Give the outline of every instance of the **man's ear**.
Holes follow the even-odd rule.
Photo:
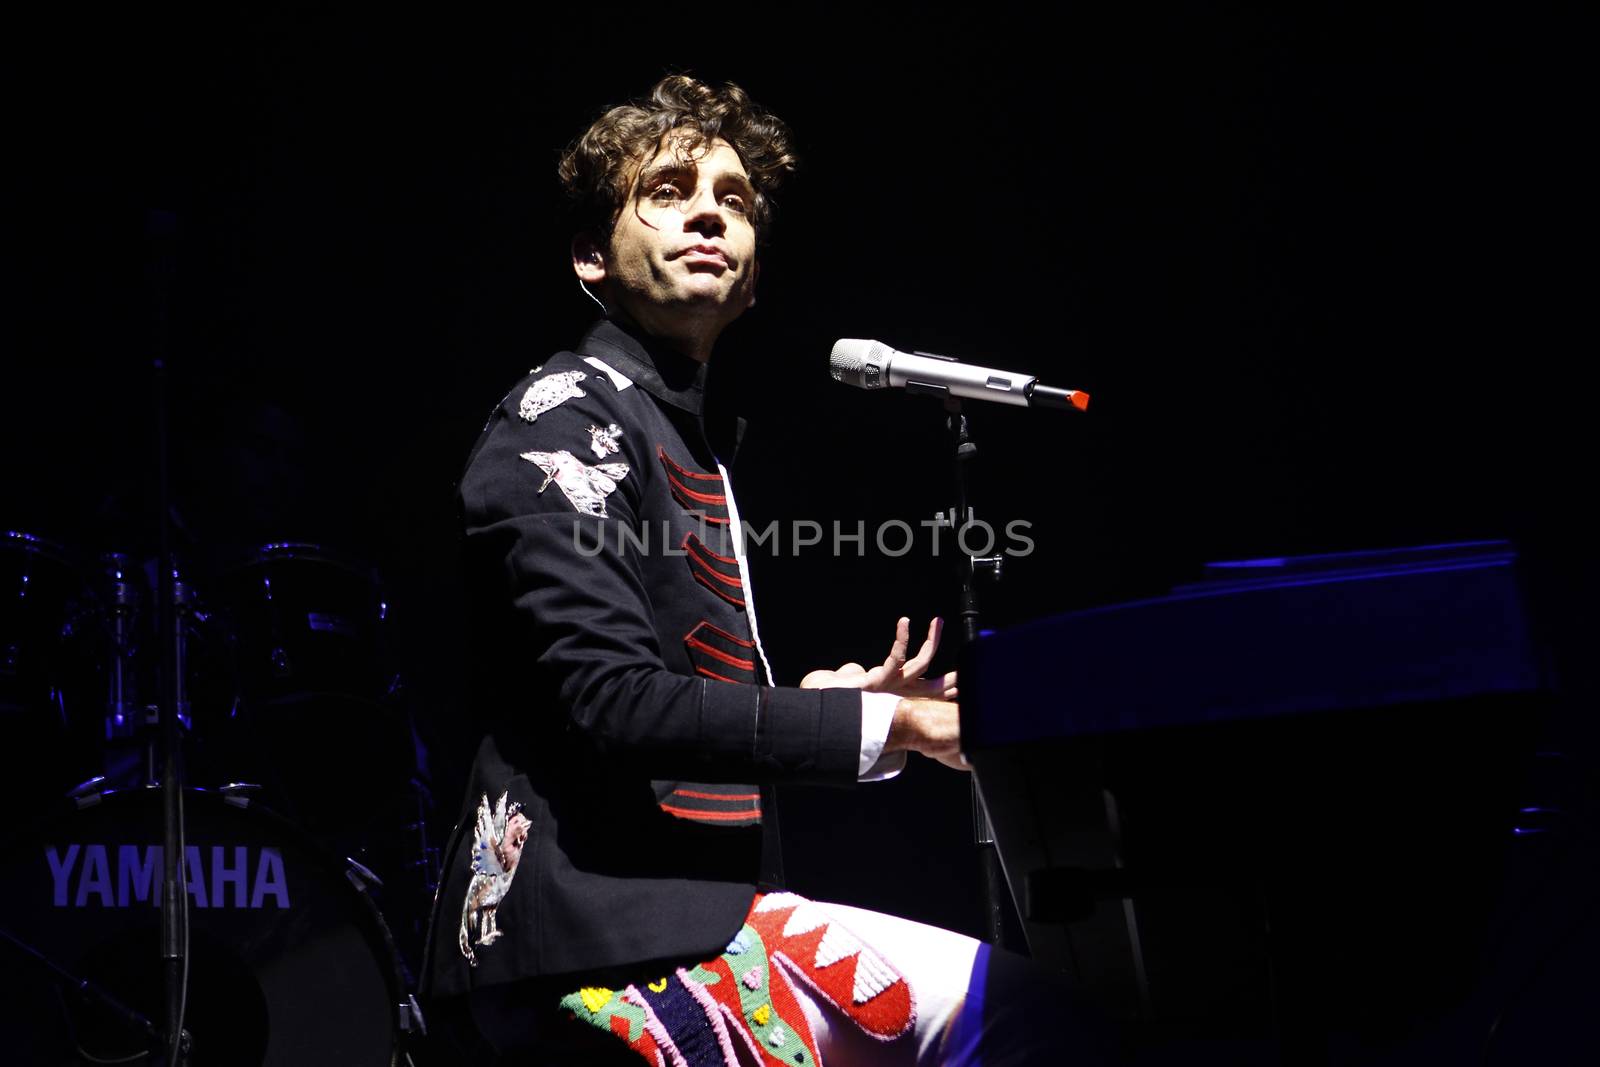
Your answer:
[[[593,234],[585,232],[575,236],[571,243],[572,264],[575,273],[581,282],[588,284],[598,284],[606,279],[605,255],[603,250]]]

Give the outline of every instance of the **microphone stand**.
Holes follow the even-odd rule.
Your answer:
[[[161,901],[161,942],[166,1048],[160,1062],[169,1067],[181,1067],[187,1060],[189,1036],[183,1029],[188,977],[189,920],[185,870],[185,845],[180,720],[184,712],[185,626],[188,596],[179,580],[172,549],[167,360],[169,344],[169,301],[177,218],[170,213],[152,210],[147,216],[148,232],[154,246],[149,275],[155,307],[155,354],[151,363],[154,391],[159,551],[156,624],[161,643],[159,760],[163,805],[163,871]]]
[[[959,611],[962,648],[972,648],[981,633],[977,582],[980,574],[996,582],[1002,577],[1002,555],[975,557],[967,552],[960,541],[961,532],[974,521],[968,501],[968,465],[978,454],[960,399],[941,386],[908,381],[906,392],[938,397],[943,401],[946,414],[946,429],[952,449],[956,506],[951,525],[957,536],[957,552],[960,592]],[[1007,893],[994,834],[975,777],[971,781],[973,836],[980,868],[980,889],[986,938],[990,944],[1003,947],[1005,938],[1004,910]]]
[[[843,339],[836,344],[829,364],[833,378],[869,390],[902,384],[907,393],[939,398],[945,405],[947,429],[954,453],[954,476],[957,504],[951,523],[957,534],[959,560],[961,633],[964,649],[973,648],[980,634],[977,579],[980,574],[998,581],[1004,556],[975,557],[966,551],[960,535],[975,522],[968,503],[967,465],[977,453],[959,397],[967,395],[1027,406],[1083,411],[1088,406],[1088,393],[1040,385],[1036,379],[968,365],[926,353],[899,353],[877,342]],[[1006,886],[993,831],[974,775],[972,782],[974,836],[982,870],[982,891],[988,940],[994,945],[1004,945]]]

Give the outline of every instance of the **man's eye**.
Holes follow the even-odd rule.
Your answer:
[[[652,190],[649,197],[655,201],[670,201],[680,199],[681,194],[677,187],[670,183],[663,183]]]
[[[739,214],[745,214],[747,211],[747,204],[744,198],[736,194],[728,194],[722,198],[722,203],[724,207]]]

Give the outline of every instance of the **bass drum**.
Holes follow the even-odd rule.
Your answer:
[[[401,1027],[412,1022],[391,941],[382,917],[349,869],[313,845],[291,824],[243,798],[195,790],[185,793],[190,940],[185,1027],[192,1036],[191,1067],[363,1067],[386,1067],[397,1062]],[[158,788],[97,795],[17,839],[5,853],[0,880],[0,981],[5,1027],[0,1036],[9,1062],[45,1065],[139,1063],[150,1050],[144,1035],[106,1010],[66,990],[46,963],[87,981],[161,1026],[163,1020],[159,906],[162,871],[162,794]]]

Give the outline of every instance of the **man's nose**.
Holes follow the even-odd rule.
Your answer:
[[[704,187],[696,191],[684,206],[685,220],[685,228],[704,233],[709,231],[722,232],[726,229],[727,221],[712,188]]]

